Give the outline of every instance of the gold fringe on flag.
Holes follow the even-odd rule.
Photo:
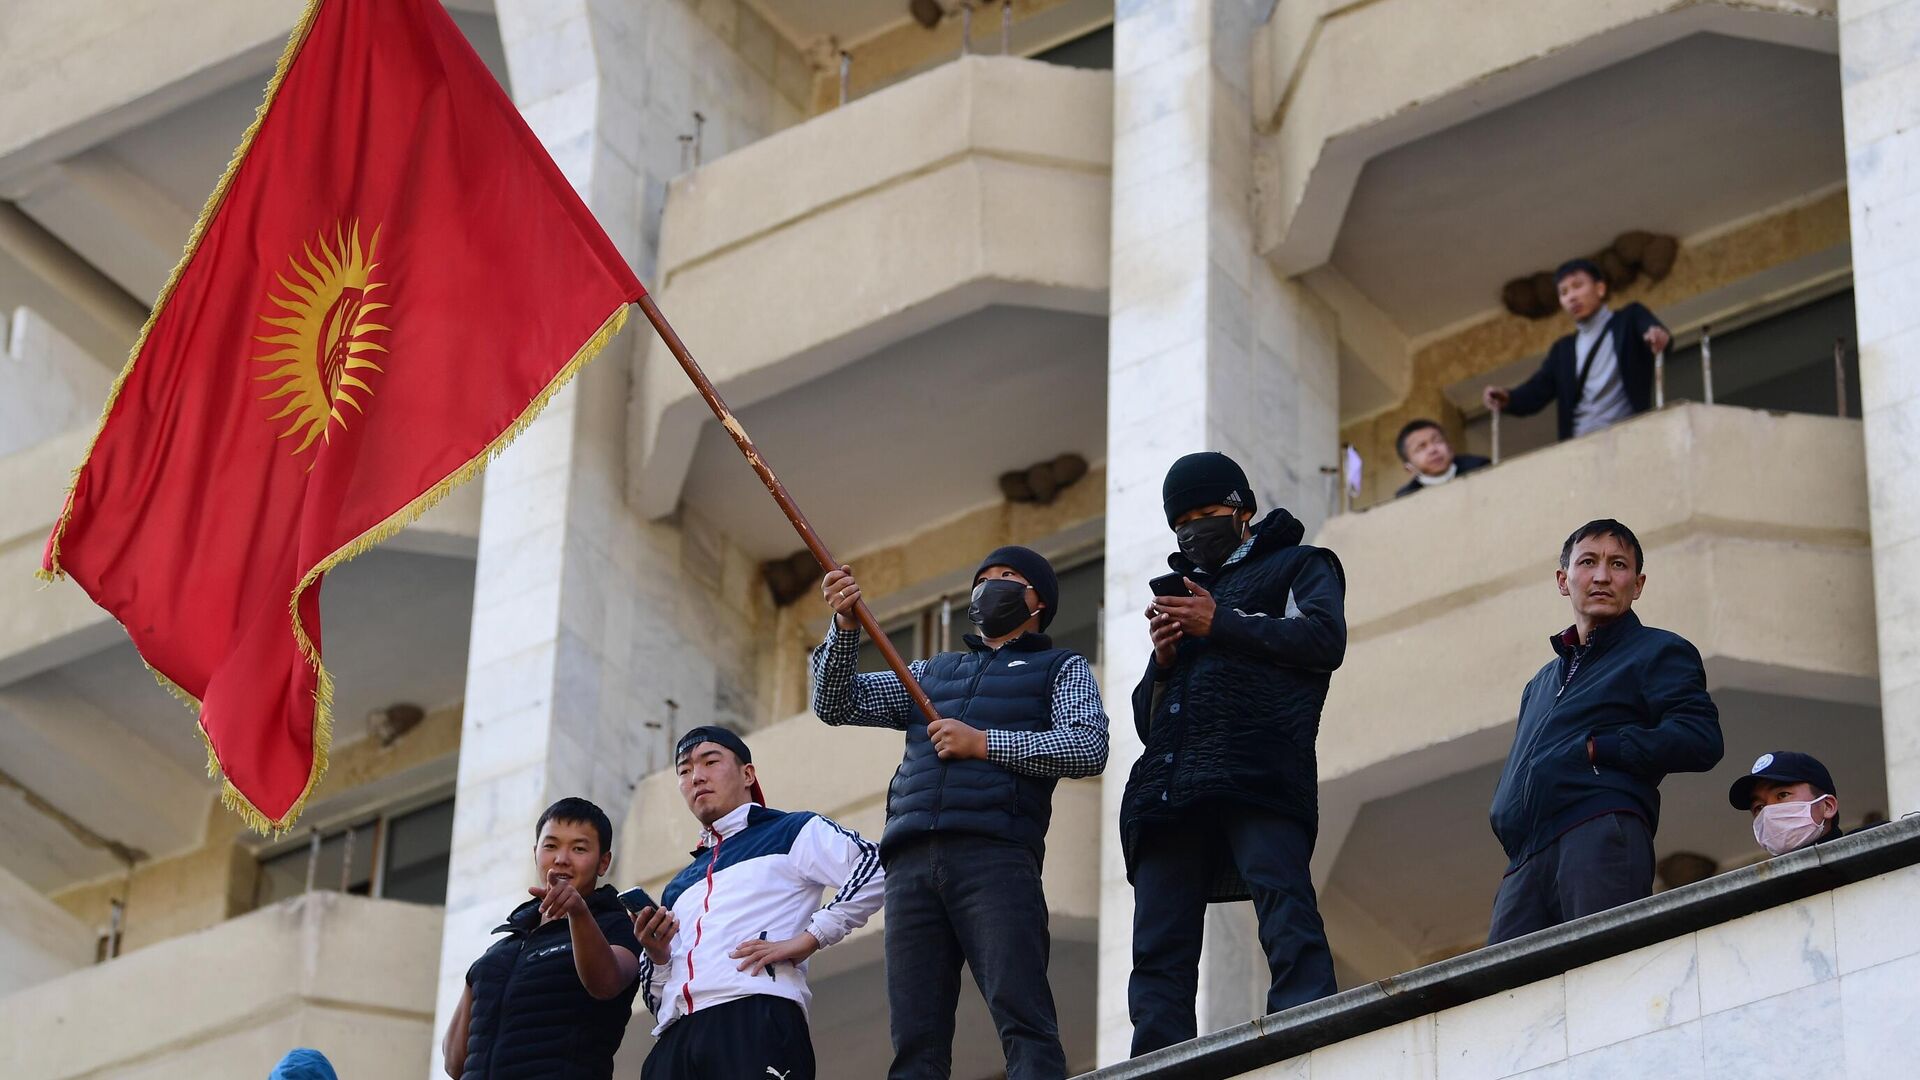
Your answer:
[[[333,682],[299,617],[299,601],[304,592],[329,570],[361,554],[410,525],[459,486],[474,478],[537,418],[555,394],[623,328],[628,317],[628,304],[618,306],[511,424],[481,452],[407,504],[326,557],[302,577],[289,599],[293,635],[301,652],[317,673],[312,741],[313,761],[304,790],[286,813],[275,819],[259,809],[231,783],[204,728],[197,723],[202,702],[148,664],[157,682],[196,714],[196,729],[206,747],[208,775],[221,783],[221,801],[258,833],[277,837],[289,830],[327,770],[331,750]],[[79,465],[73,469],[62,511],[51,536],[47,564],[35,576],[47,583],[65,576],[59,563],[60,543],[71,517],[74,490],[151,332],[224,201],[294,61],[307,38],[324,0],[308,0],[279,58],[255,115],[193,226],[179,261],[174,265],[130,351],[128,360],[112,383],[95,432]]]

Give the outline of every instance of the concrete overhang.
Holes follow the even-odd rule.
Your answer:
[[[1020,306],[1104,316],[1107,305],[1112,95],[1111,75],[1004,57],[970,57],[931,71],[748,146],[675,181],[664,212],[656,296],[717,387],[736,410],[781,394],[894,344],[993,305]],[[628,500],[647,517],[665,516],[677,506],[707,409],[665,348],[650,339],[631,407]]]
[[[1707,32],[1829,52],[1837,52],[1836,0],[1628,0],[1600,5],[1587,0],[1539,0],[1438,4],[1425,0],[1293,0],[1280,4],[1255,38],[1253,99],[1256,124],[1267,134],[1257,158],[1257,248],[1284,274],[1302,273],[1328,261],[1362,168],[1371,157],[1690,35]]]
[[[432,1006],[443,915],[439,907],[321,892],[293,899],[39,984],[0,1001],[0,1076],[47,1078],[98,1076],[265,1076],[291,1046],[322,1046],[342,1075],[360,1077],[417,1076],[432,1040]],[[137,898],[129,917],[140,917]],[[63,1031],[82,1037],[49,1037]]]
[[[1348,577],[1349,652],[1329,695],[1318,744],[1322,792],[1338,804],[1354,805],[1504,757],[1523,686],[1550,657],[1545,639],[1572,620],[1552,581],[1561,543],[1582,522],[1612,516],[1633,528],[1647,550],[1647,586],[1635,613],[1692,641],[1704,656],[1710,688],[1870,706],[1878,704],[1876,632],[1862,432],[1858,421],[1686,404],[1634,419],[1599,434],[1516,458],[1455,484],[1327,522],[1316,541],[1339,553]]]

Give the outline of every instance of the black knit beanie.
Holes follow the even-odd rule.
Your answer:
[[[1213,505],[1226,505],[1241,510],[1256,510],[1255,499],[1245,474],[1239,465],[1225,454],[1208,451],[1184,455],[1171,466],[1163,484],[1163,503],[1169,526],[1181,515],[1196,508]]]
[[[1044,632],[1057,613],[1059,594],[1057,576],[1047,559],[1028,548],[1010,545],[995,549],[980,563],[972,582],[977,585],[988,568],[994,566],[1007,566],[1024,576],[1045,605],[1039,617],[1039,627]]]

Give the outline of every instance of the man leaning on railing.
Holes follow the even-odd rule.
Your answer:
[[[1512,389],[1488,385],[1482,395],[1489,410],[1529,417],[1551,403],[1557,404],[1558,438],[1564,440],[1594,432],[1652,408],[1656,354],[1664,353],[1672,341],[1670,331],[1646,308],[1635,301],[1616,313],[1607,306],[1609,287],[1601,267],[1586,259],[1575,259],[1560,266],[1554,274],[1561,307],[1576,322],[1575,332],[1555,340],[1538,372]]]

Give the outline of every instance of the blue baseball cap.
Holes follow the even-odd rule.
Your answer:
[[[1827,767],[1810,755],[1792,751],[1774,751],[1762,755],[1756,760],[1748,773],[1735,781],[1729,789],[1729,803],[1738,810],[1750,810],[1753,789],[1762,781],[1784,784],[1807,783],[1822,794],[1837,796],[1837,791]]]

